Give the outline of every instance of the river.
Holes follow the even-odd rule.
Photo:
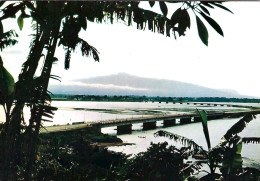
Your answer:
[[[212,106],[198,105],[176,104],[170,103],[166,104],[165,102],[160,103],[156,102],[155,103],[135,102],[97,102],[75,101],[53,101],[52,106],[58,107],[52,122],[47,122],[43,124],[46,126],[71,124],[74,122],[95,122],[95,121],[127,118],[132,117],[139,117],[155,115],[164,115],[176,113],[181,113],[194,112],[196,108],[208,111],[214,111],[247,110],[247,108],[219,106],[216,107]],[[132,134],[117,136],[125,142],[130,143],[134,143],[134,145],[130,145],[117,147],[110,147],[109,150],[121,152],[128,154],[136,154],[146,150],[149,146],[151,142],[157,143],[166,141],[170,144],[180,146],[173,141],[166,138],[156,138],[152,135],[159,130],[163,130],[184,136],[193,140],[206,149],[207,147],[203,132],[201,123],[195,123],[184,125],[177,125],[172,127],[164,128],[162,126],[162,122],[158,121],[157,124],[158,128],[156,130],[142,131],[142,124],[134,124],[133,127],[134,130]],[[211,120],[208,124],[212,147],[213,146],[217,145],[221,138],[232,125],[240,119],[238,118],[232,119]],[[260,145],[250,144],[246,145],[244,144],[242,151],[243,160],[246,165],[254,166],[260,168]],[[260,137],[260,114],[256,119],[249,123],[247,127],[239,136],[254,137]],[[102,133],[112,134],[116,134],[115,126],[108,128],[102,128]],[[239,105],[260,107],[260,104],[252,103],[240,103]],[[25,119],[28,120],[29,116],[29,109],[25,107],[24,112]],[[4,120],[3,111],[4,110],[0,109],[0,116],[1,120]],[[227,105],[231,103],[223,103]]]

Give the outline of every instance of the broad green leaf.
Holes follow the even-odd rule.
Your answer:
[[[202,12],[200,13],[205,20],[217,31],[220,35],[224,36],[224,34],[221,28],[215,20],[213,20],[213,19]]]
[[[210,139],[209,134],[207,123],[207,114],[205,110],[198,110],[197,108],[197,110],[199,113],[202,119],[202,124],[204,133],[208,147],[209,150],[211,147]]]
[[[241,154],[242,148],[242,138],[240,138],[240,139],[236,146],[237,147],[236,154]]]
[[[166,2],[161,1],[159,2],[160,8],[164,16],[166,17],[168,12],[168,9],[165,3]]]
[[[21,31],[23,27],[23,25],[24,23],[22,14],[18,17],[17,22],[20,29]]]
[[[242,166],[242,161],[243,163],[242,159],[241,154],[234,154],[232,155],[226,156],[223,158],[222,167],[223,168],[229,169],[231,168],[235,169],[233,168],[237,169],[235,168],[241,168]]]
[[[231,167],[232,168],[241,168],[242,167],[242,163],[243,161],[241,155],[242,154],[235,154],[233,160]]]
[[[150,7],[153,7],[155,3],[155,1],[149,1]]]
[[[197,15],[196,17],[198,32],[200,38],[205,45],[208,46],[208,32],[206,27]]]

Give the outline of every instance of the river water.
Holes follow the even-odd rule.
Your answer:
[[[53,101],[52,106],[58,107],[52,122],[47,122],[43,124],[46,126],[71,124],[74,122],[96,122],[100,121],[136,117],[141,117],[155,115],[164,115],[178,113],[196,112],[196,108],[205,110],[209,112],[215,111],[248,110],[244,108],[220,106],[214,107],[214,106],[178,104],[168,103],[167,105],[165,102],[159,103],[157,102],[153,103],[137,102],[98,102],[76,101]],[[201,123],[195,123],[184,125],[177,125],[172,127],[164,128],[162,126],[162,121],[157,122],[158,129],[147,131],[142,131],[142,124],[134,124],[133,127],[134,130],[132,134],[126,135],[118,135],[119,138],[128,143],[134,143],[134,145],[130,145],[117,147],[110,147],[109,150],[121,152],[128,154],[136,154],[146,150],[149,146],[151,142],[157,143],[166,141],[171,145],[181,146],[170,139],[159,137],[156,138],[152,135],[159,130],[163,130],[184,136],[193,140],[206,149],[207,147],[203,132]],[[228,119],[213,120],[208,123],[210,137],[212,146],[217,145],[221,138],[232,125],[240,119],[238,118]],[[254,166],[260,168],[260,145],[250,144],[246,145],[244,144],[242,151],[243,160],[246,165]],[[256,119],[249,123],[247,127],[239,136],[254,137],[260,137],[260,114]],[[102,133],[112,134],[116,134],[115,127],[111,127],[107,128],[102,128]],[[27,121],[29,118],[29,108],[24,108],[24,116]],[[245,103],[240,103],[240,105],[260,107],[260,104],[252,103],[251,104]],[[0,120],[4,121],[4,113],[2,108],[0,108]]]

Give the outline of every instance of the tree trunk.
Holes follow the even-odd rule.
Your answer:
[[[32,89],[26,83],[32,81],[38,65],[44,46],[48,41],[50,34],[50,30],[48,29],[42,33],[40,40],[36,42],[35,46],[31,48],[30,55],[27,60],[24,64],[24,68],[19,76],[19,80],[16,84],[17,100],[10,116],[9,122],[5,122],[4,129],[1,133],[1,145],[3,145],[3,149],[1,152],[1,167],[0,172],[2,172],[0,179],[9,181],[16,180],[17,171],[16,166],[22,161],[22,157],[21,142],[22,142],[21,135],[21,131],[24,127],[20,124],[23,122],[23,110],[25,103],[29,100],[23,98],[27,96],[19,93],[21,91]]]
[[[46,100],[47,90],[51,73],[52,66],[53,64],[54,56],[57,44],[58,37],[60,25],[61,22],[58,22],[54,28],[52,30],[53,35],[52,40],[52,41],[49,45],[49,46],[46,58],[42,72],[40,77],[39,77],[41,81],[40,89],[38,90],[39,94],[39,102],[38,104],[33,106],[32,113],[30,121],[31,126],[27,127],[26,131],[27,143],[27,157],[29,161],[26,165],[25,178],[25,180],[31,180],[31,175],[33,163],[35,161],[36,157],[37,146],[41,122],[44,111],[44,107],[46,104]]]

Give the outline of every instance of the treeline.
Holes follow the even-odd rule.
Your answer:
[[[236,98],[216,97],[162,97],[158,96],[154,97],[142,96],[135,96],[131,95],[127,96],[120,96],[116,95],[112,96],[104,95],[75,95],[59,94],[56,94],[52,95],[52,100],[56,100],[73,101],[71,100],[78,101],[110,101],[131,102],[170,102],[174,103],[185,102],[231,102],[252,103],[260,103],[260,99],[248,98]]]

